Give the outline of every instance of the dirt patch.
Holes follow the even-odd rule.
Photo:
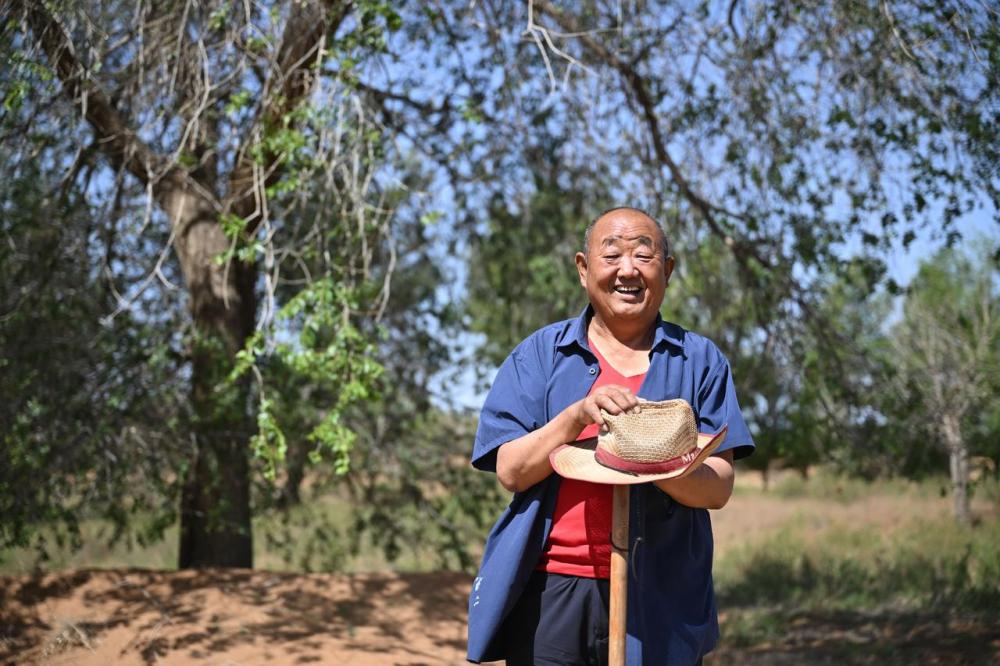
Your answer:
[[[372,666],[464,663],[466,597],[471,581],[470,575],[444,572],[426,573],[303,574],[229,570],[167,571],[110,569],[69,571],[36,575],[0,576],[0,664],[79,664],[86,666],[169,664],[230,664]],[[707,666],[811,664],[1000,664],[1000,624],[996,620],[913,613],[798,613],[782,610],[722,608],[723,643],[706,661]],[[883,532],[919,517],[947,515],[947,499],[882,496],[841,503],[809,498],[789,498],[749,493],[712,516],[719,554],[749,540],[765,539],[788,524],[803,520],[806,533],[838,525],[867,525]],[[754,645],[739,645],[740,623],[750,621],[756,626]],[[973,508],[983,519],[997,520],[996,508],[981,503]]]
[[[281,666],[313,663],[366,666],[464,663],[466,595],[470,577],[456,573],[339,575],[321,574],[306,575],[224,571],[162,572],[135,570],[97,570],[0,578],[0,664],[76,664],[87,666],[208,663]],[[1000,662],[1000,626],[994,623],[915,615],[839,613],[783,616],[780,637],[752,647],[722,646],[705,661],[708,666],[811,664],[994,664]],[[723,633],[730,618],[722,614]]]
[[[465,645],[464,614],[470,577],[460,574],[301,575],[217,570],[170,572],[108,570],[0,578],[0,660],[4,663],[80,664],[84,665],[176,663],[257,664],[356,664],[360,665],[461,663]]]

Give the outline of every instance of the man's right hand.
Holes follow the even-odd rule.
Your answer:
[[[548,458],[551,451],[563,444],[576,440],[585,427],[594,423],[603,424],[602,409],[611,414],[619,414],[626,411],[639,409],[639,400],[628,388],[618,385],[605,385],[595,390],[588,396],[570,405],[544,426],[521,437],[501,445],[498,450],[496,472],[500,483],[508,490],[515,492],[523,491],[544,479],[553,472]]]
[[[619,385],[609,384],[600,387],[592,393],[569,408],[575,410],[574,419],[580,426],[580,432],[588,425],[595,423],[604,426],[604,421],[601,409],[613,415],[631,411],[639,412],[640,408],[638,399],[629,388]]]

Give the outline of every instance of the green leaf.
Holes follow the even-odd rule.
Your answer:
[[[229,15],[230,6],[227,4],[222,4],[210,14],[208,22],[209,28],[214,31],[219,31],[224,28]]]
[[[248,90],[242,90],[231,95],[224,109],[226,115],[233,115],[245,108],[249,105],[251,98],[251,92]]]

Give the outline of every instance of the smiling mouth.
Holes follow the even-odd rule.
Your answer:
[[[629,296],[637,296],[642,292],[643,288],[639,286],[615,286],[613,290],[617,293]]]

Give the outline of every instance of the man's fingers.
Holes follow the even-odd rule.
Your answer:
[[[588,406],[584,408],[588,416],[591,420],[591,422],[601,425],[604,423],[603,416],[601,412],[601,408],[592,403]]]
[[[629,389],[614,387],[607,392],[607,397],[618,407],[618,411],[613,411],[608,408],[609,413],[616,414],[633,410],[638,407],[638,399]]]
[[[589,422],[604,425],[602,410],[614,416],[628,411],[639,412],[639,400],[628,388],[615,385],[609,385],[600,388],[581,403],[582,410]]]
[[[604,394],[602,395],[595,396],[594,403],[598,410],[602,410],[615,415],[620,414],[626,407],[619,406],[618,402],[609,394]]]
[[[611,389],[601,394],[594,397],[594,402],[596,406],[614,415],[629,411],[637,407],[638,401],[634,395],[630,392]]]

